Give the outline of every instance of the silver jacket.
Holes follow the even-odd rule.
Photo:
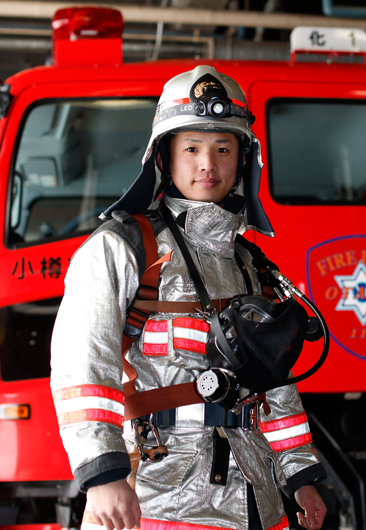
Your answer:
[[[214,427],[205,424],[205,404],[177,407],[173,424],[158,429],[162,443],[168,447],[169,455],[159,463],[140,462],[135,486],[144,519],[143,528],[154,529],[159,520],[168,527],[175,522],[248,530],[247,482],[253,486],[257,506],[263,528],[280,530],[289,527],[277,486],[290,495],[301,485],[316,482],[324,474],[316,452],[312,446],[308,423],[295,384],[267,392],[266,398],[271,411],[267,417],[261,406],[259,429],[221,428],[221,434],[227,437],[231,448],[226,486],[210,483]],[[139,264],[129,243],[111,230],[102,230],[93,235],[78,251],[72,260],[65,282],[65,294],[57,317],[52,340],[51,385],[62,438],[76,479],[82,491],[88,481],[107,471],[130,468],[127,450],[132,451],[133,439],[130,422],[123,423],[123,373],[121,346],[127,308],[132,302],[139,284]],[[128,353],[128,360],[137,370],[136,388],[137,392],[194,381],[209,365],[204,351],[207,340],[207,324],[198,313],[192,315],[151,314],[140,338],[134,342]],[[166,202],[175,217],[187,210],[183,235],[211,299],[228,298],[247,292],[243,277],[234,256],[234,239],[242,224],[242,214],[235,215],[214,204],[167,198]],[[170,260],[162,265],[159,301],[196,301],[197,294],[179,249],[168,228],[164,228],[157,236],[158,254],[160,258],[173,250]],[[261,294],[261,287],[257,279],[249,251],[240,246],[238,250],[252,282],[254,294]],[[152,436],[147,441],[147,446],[155,444]]]

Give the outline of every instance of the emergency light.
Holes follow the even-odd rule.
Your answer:
[[[124,20],[119,10],[109,8],[89,7],[76,7],[61,9],[56,12],[52,20],[52,51],[53,63],[57,66],[103,66],[120,65],[122,61],[122,34],[124,27]]]
[[[124,27],[124,22],[121,13],[116,10],[108,8],[82,7],[59,9],[55,14],[52,21],[53,38],[56,40],[61,39],[67,39],[74,40],[82,38],[121,38]]]

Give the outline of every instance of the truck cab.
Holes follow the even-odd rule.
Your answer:
[[[85,497],[78,492],[61,441],[49,386],[50,364],[50,342],[54,320],[63,294],[65,274],[73,254],[100,222],[98,215],[125,192],[138,175],[159,95],[168,79],[201,63],[189,60],[126,64],[122,63],[122,20],[120,12],[104,8],[74,8],[57,11],[53,20],[53,56],[51,64],[18,73],[0,85],[0,371],[0,524],[10,528],[20,525],[54,528],[80,526]],[[334,33],[325,28],[302,28],[294,37],[292,61],[207,61],[219,71],[233,77],[242,86],[256,120],[253,129],[261,143],[263,164],[260,198],[277,235],[271,239],[250,231],[245,236],[260,247],[288,278],[316,304],[328,323],[331,339],[330,352],[324,365],[310,378],[299,384],[315,441],[329,476],[320,488],[329,510],[324,529],[360,529],[366,526],[364,481],[366,477],[365,453],[366,427],[364,416],[366,381],[366,236],[364,225],[366,202],[366,151],[365,146],[366,100],[365,34],[357,30],[341,30],[334,44]],[[295,375],[311,367],[320,355],[321,343],[308,343],[294,369]],[[328,60],[313,62],[314,52]]]

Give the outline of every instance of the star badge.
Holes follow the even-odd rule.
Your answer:
[[[363,327],[366,323],[366,266],[361,260],[356,267],[352,275],[341,275],[333,276],[338,285],[342,290],[342,295],[336,307],[336,311],[354,311]]]

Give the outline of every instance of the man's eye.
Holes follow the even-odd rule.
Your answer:
[[[195,147],[188,147],[187,150],[189,152],[196,152],[197,150],[197,148]]]
[[[221,148],[219,148],[218,151],[220,153],[224,153],[228,152],[228,149],[223,147]]]

